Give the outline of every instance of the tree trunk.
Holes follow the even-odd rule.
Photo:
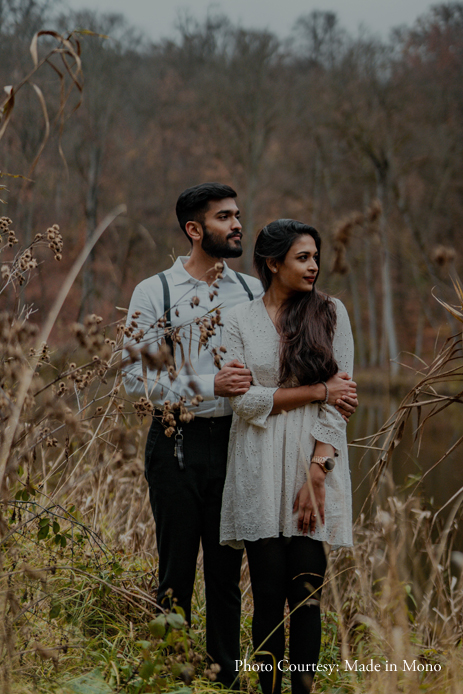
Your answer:
[[[245,232],[246,236],[246,240],[244,252],[244,272],[249,274],[252,270],[254,238],[254,200],[252,194],[248,192],[245,199],[245,212],[246,228]]]
[[[383,311],[385,335],[387,340],[388,354],[390,362],[391,375],[396,376],[399,368],[397,362],[393,361],[398,355],[398,345],[395,326],[393,310],[393,302],[392,289],[390,275],[390,256],[386,231],[382,235],[382,264],[383,302]]]
[[[377,314],[376,305],[376,294],[372,276],[371,243],[370,238],[365,238],[365,272],[367,296],[367,300],[369,319],[369,340],[370,344],[369,357],[369,365],[374,367],[378,365],[378,336],[376,314]]]
[[[366,357],[365,346],[362,327],[361,310],[356,272],[356,268],[354,266],[349,274],[350,291],[351,290],[353,304],[354,324],[354,330],[356,341],[356,349],[358,356],[358,362],[361,368],[366,368]]]
[[[92,149],[90,153],[90,160],[87,192],[85,210],[85,214],[87,222],[86,229],[86,242],[90,239],[97,225],[98,193],[99,182],[101,167],[102,151],[101,147],[96,145]],[[84,315],[91,312],[93,304],[94,282],[93,268],[94,256],[94,249],[91,250],[83,269],[82,294],[78,320],[81,321]]]
[[[253,262],[253,252],[255,240],[255,198],[258,181],[258,176],[256,171],[252,171],[248,178],[248,183],[246,188],[246,192],[244,208],[246,229],[245,230],[245,240],[246,238],[244,253],[244,271],[248,274],[252,272]]]
[[[391,377],[394,377],[398,375],[399,366],[397,362],[393,361],[397,356],[399,351],[394,316],[392,286],[391,280],[390,257],[387,221],[387,192],[388,164],[385,160],[376,170],[378,181],[377,190],[379,199],[382,205],[383,212],[379,221],[379,228],[381,243],[381,266],[383,310],[383,317],[385,336],[387,343],[387,349],[389,360]],[[384,359],[383,365],[387,365]]]
[[[322,198],[322,187],[323,183],[322,176],[322,163],[321,158],[320,149],[317,145],[315,152],[314,163],[314,174],[312,198],[313,202],[312,218],[311,223],[315,228],[318,228],[319,219],[320,201]]]

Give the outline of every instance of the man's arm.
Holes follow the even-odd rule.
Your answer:
[[[147,396],[157,406],[161,408],[166,400],[176,401],[181,395],[189,402],[195,395],[200,394],[204,400],[214,399],[214,373],[197,376],[190,368],[189,372],[184,368],[172,381],[166,368],[156,369],[149,367],[147,362],[145,369],[141,354],[138,359],[127,365],[124,369],[124,383],[126,391],[130,396],[137,397]],[[163,317],[162,287],[159,280],[159,287],[154,287],[155,291],[148,293],[141,284],[136,287],[133,293],[129,308],[127,326],[136,324],[134,335],[143,330],[143,335],[138,342],[132,337],[126,337],[124,357],[128,357],[130,352],[135,353],[139,350],[148,347],[151,354],[155,355],[161,344],[164,333],[163,328],[158,326],[158,320]]]
[[[251,372],[236,360],[224,365],[220,371],[216,371],[211,358],[211,373],[199,374],[186,367],[172,382],[165,367],[160,372],[149,368],[144,369],[141,354],[138,359],[124,367],[124,383],[127,393],[134,397],[147,397],[160,409],[166,400],[174,401],[183,396],[188,403],[195,395],[200,394],[204,400],[211,400],[218,396],[227,397],[243,393],[248,390],[251,382]],[[135,353],[141,348],[149,346],[150,352],[154,354],[160,346],[163,335],[163,328],[158,327],[158,320],[162,317],[161,300],[156,296],[152,297],[139,285],[135,288],[129,307],[127,326],[133,326],[135,336],[139,331],[143,331],[143,336],[138,343],[133,337],[125,337],[125,357],[129,357],[128,347],[134,347]],[[159,281],[159,293],[162,298],[162,287]]]

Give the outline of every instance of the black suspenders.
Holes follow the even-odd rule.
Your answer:
[[[158,275],[161,281],[163,289],[163,301],[164,315],[166,319],[165,327],[170,331],[172,327],[171,318],[171,307],[170,292],[167,280],[164,272],[160,272]],[[236,276],[246,292],[250,301],[254,300],[254,296],[243,276],[239,273],[235,272]],[[165,341],[172,354],[174,354],[174,346],[170,335],[166,335]]]
[[[158,274],[161,281],[163,289],[163,293],[164,315],[166,319],[165,327],[170,331],[172,327],[171,318],[171,309],[170,292],[167,280],[163,271]],[[168,347],[174,356],[174,348],[172,340],[170,334],[166,334],[165,340]]]
[[[250,301],[254,301],[254,296],[246,282],[241,274],[235,271],[235,273],[238,279],[242,285],[248,295]]]

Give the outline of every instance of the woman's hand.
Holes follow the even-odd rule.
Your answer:
[[[301,530],[305,536],[310,531],[311,535],[315,530],[317,518],[315,507],[320,517],[321,523],[324,524],[325,484],[325,480],[326,474],[318,464],[311,464],[309,470],[309,478],[297,494],[293,508],[293,513],[298,513],[298,530]]]

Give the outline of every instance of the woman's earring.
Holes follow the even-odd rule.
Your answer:
[[[278,271],[277,270],[276,268],[272,268],[272,272],[274,273]]]

